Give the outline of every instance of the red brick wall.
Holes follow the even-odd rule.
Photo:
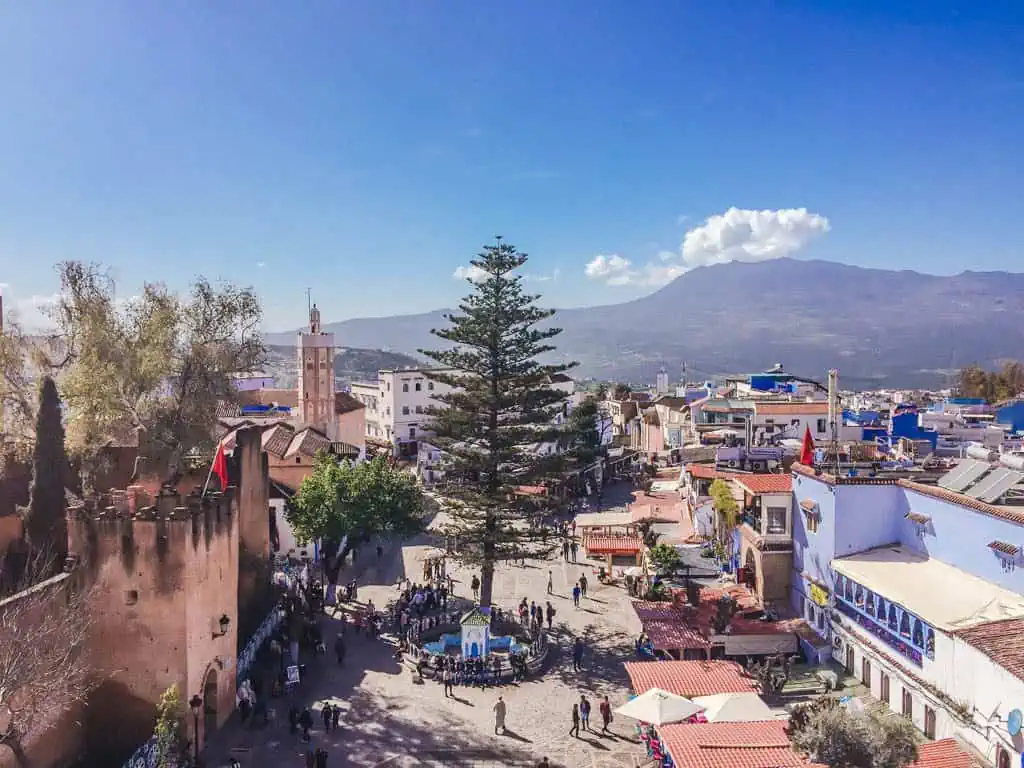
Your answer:
[[[96,597],[103,610],[90,642],[91,663],[108,677],[87,708],[86,731],[90,759],[99,764],[122,758],[151,735],[157,702],[165,689],[176,683],[184,700],[201,691],[204,671],[217,660],[233,670],[238,622],[233,600],[237,592],[238,535],[229,499],[208,498],[202,506],[197,498],[162,497],[156,500],[159,519],[99,519],[71,511],[69,525],[72,551],[82,555],[84,575],[93,582]],[[216,707],[220,723],[230,714],[234,695],[234,674],[220,673]],[[222,613],[233,619],[227,635],[217,638],[212,635]],[[192,510],[182,507],[191,500]]]

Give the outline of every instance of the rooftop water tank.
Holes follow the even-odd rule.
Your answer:
[[[972,444],[968,446],[966,453],[967,457],[982,461],[990,462],[994,461],[998,458],[998,454],[993,450],[977,444]]]
[[[1002,454],[999,458],[1000,463],[1004,466],[1019,471],[1024,471],[1024,455],[1020,454],[1011,454]]]

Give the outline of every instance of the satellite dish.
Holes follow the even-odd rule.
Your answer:
[[[1021,731],[1024,720],[1024,716],[1020,709],[1014,709],[1009,714],[1007,720],[1007,729],[1010,736],[1017,736]]]

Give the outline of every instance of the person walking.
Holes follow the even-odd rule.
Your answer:
[[[569,562],[570,556],[570,545],[568,540],[564,540],[562,545],[563,559],[567,562]]]
[[[571,559],[573,563],[577,563],[577,556],[579,545],[574,539],[571,544]]]
[[[552,628],[552,624],[556,611],[549,600],[546,604],[546,616],[548,628],[550,631]]]
[[[310,731],[313,726],[313,718],[309,708],[304,708],[299,718],[299,725],[302,729],[302,740],[308,743],[310,740]]]
[[[478,576],[474,574],[471,581],[471,588],[473,593],[474,601],[477,601],[479,598],[479,593],[481,584]]]
[[[454,697],[453,688],[453,678],[454,676],[451,668],[447,665],[445,665],[443,675],[444,693],[445,697]]]
[[[591,705],[588,699],[583,695],[581,695],[579,708],[582,724],[582,729],[585,731],[590,731],[589,724],[591,709]]]
[[[333,713],[332,706],[328,703],[324,702],[321,713],[325,733],[330,731],[330,727],[332,722]]]
[[[573,705],[571,719],[572,717],[572,726],[569,732],[569,736],[575,736],[577,739],[580,738],[580,716],[579,705],[574,703]]]
[[[547,594],[552,596],[553,592],[553,574],[551,570],[549,570],[547,585]]]
[[[332,708],[332,730],[336,731],[339,727],[340,718],[341,712],[341,707],[335,704]]]
[[[493,710],[495,718],[495,734],[497,735],[500,729],[502,733],[506,732],[505,722],[506,714],[506,705],[501,696],[500,695],[493,707]]]
[[[588,582],[586,575],[582,574],[579,580],[579,583],[582,597],[586,597],[587,592]]]
[[[572,598],[574,607],[578,608],[580,603],[581,591],[579,584],[575,584],[573,588],[572,593]]]
[[[599,705],[599,710],[602,720],[602,735],[607,734],[609,726],[612,722],[613,718],[607,694],[605,695]]]
[[[573,671],[582,671],[582,662],[584,651],[584,645],[581,638],[577,637],[574,643],[572,654],[573,658]]]

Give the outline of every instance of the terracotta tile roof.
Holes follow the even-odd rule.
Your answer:
[[[650,620],[667,621],[681,621],[685,620],[685,616],[683,612],[677,609],[672,603],[635,600],[630,603],[641,622]]]
[[[994,540],[987,545],[989,548],[1001,553],[1012,556],[1016,556],[1020,552],[1020,548],[1012,544],[998,540]]]
[[[763,474],[737,475],[733,479],[753,494],[772,493],[787,493],[792,491],[792,475],[788,474]]]
[[[925,495],[944,500],[999,518],[1020,524],[1024,524],[1024,507],[1019,509],[993,505],[980,501],[969,496],[944,489],[937,486],[929,486],[903,479],[898,479],[898,484],[906,488]]]
[[[729,661],[650,661],[646,662],[626,662],[624,666],[631,682],[631,686],[638,695],[656,687],[674,694],[687,697],[710,695],[721,693],[739,693],[756,692],[756,682],[745,673],[739,664]]]
[[[642,542],[639,536],[615,536],[599,535],[585,537],[583,543],[588,552],[607,554],[617,553],[626,554],[635,554],[641,550]]]
[[[279,458],[283,457],[289,446],[294,436],[294,429],[289,425],[281,423],[275,425],[264,431],[262,438],[262,445],[265,452],[273,454]]]
[[[909,512],[905,514],[905,518],[914,522],[922,525],[927,523],[931,520],[930,516],[919,513]]]
[[[980,651],[1020,680],[1024,680],[1024,618],[1016,618],[982,624],[956,632],[955,636]]]
[[[738,475],[732,472],[718,470],[713,466],[709,464],[686,464],[686,471],[693,477],[701,479],[732,479]]]
[[[695,628],[689,626],[681,621],[670,621],[650,620],[643,622],[644,632],[649,638],[654,649],[661,650],[699,649],[704,650],[710,648],[710,641]]]
[[[953,738],[948,738],[924,744],[918,747],[918,760],[910,764],[907,768],[980,768],[981,764],[977,761]]]
[[[809,760],[795,751],[785,732],[786,721],[763,721],[759,722],[727,722],[666,725],[658,728],[658,734],[676,765],[688,768],[785,768],[809,766]]]
[[[284,457],[290,458],[298,454],[311,458],[322,452],[330,451],[331,442],[320,432],[308,427],[302,430],[295,435]]]
[[[828,403],[823,401],[813,402],[759,402],[755,404],[756,413],[769,416],[780,415],[801,415],[810,414],[815,415],[828,413]]]
[[[339,415],[363,408],[365,408],[365,404],[349,393],[343,391],[335,392],[335,413]]]

